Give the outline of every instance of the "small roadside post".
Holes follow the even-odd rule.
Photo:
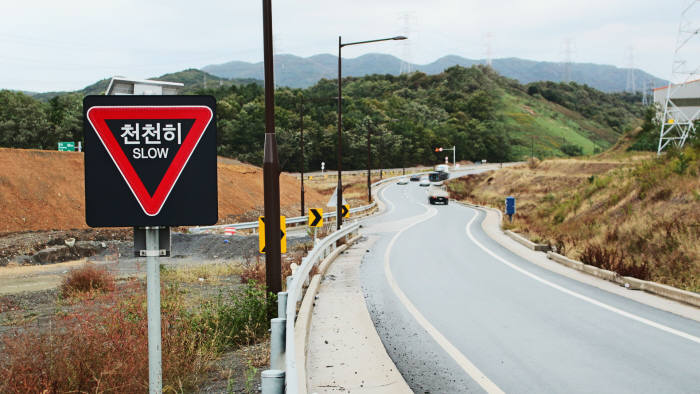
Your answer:
[[[513,216],[516,212],[516,201],[515,197],[509,196],[505,198],[506,212],[506,213],[509,217],[509,220],[512,224],[512,218]]]
[[[170,226],[212,225],[218,221],[216,146],[215,99],[210,96],[183,96],[173,95],[182,84],[169,82],[132,80],[121,78],[112,78],[106,96],[86,96],[83,102],[85,154],[85,222],[91,227],[134,227],[134,254],[147,260],[147,314],[148,328],[149,394],[162,393],[162,374],[159,257],[170,256]]]
[[[324,174],[325,166],[325,162],[321,162],[321,170],[323,176]]]

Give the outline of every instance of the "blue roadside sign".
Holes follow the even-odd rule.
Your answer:
[[[510,216],[514,215],[516,212],[516,201],[515,197],[509,196],[507,196],[505,201],[506,207],[506,214]]]

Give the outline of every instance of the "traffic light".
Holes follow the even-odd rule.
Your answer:
[[[443,148],[441,147],[437,148],[435,148],[435,152],[439,152],[443,151]]]

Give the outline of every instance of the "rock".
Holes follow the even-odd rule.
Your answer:
[[[59,245],[57,246],[48,247],[38,252],[32,256],[32,260],[36,263],[41,264],[46,264],[60,262],[69,260],[74,257],[69,247],[65,245]]]
[[[32,258],[31,256],[23,255],[19,255],[12,258],[9,265],[18,265],[16,266],[32,265],[33,263]]]

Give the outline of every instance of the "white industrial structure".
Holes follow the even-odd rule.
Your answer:
[[[661,154],[664,149],[670,145],[682,147],[688,138],[696,134],[695,122],[700,119],[700,69],[697,65],[697,56],[700,45],[700,0],[694,0],[682,11],[674,53],[670,82],[668,86],[660,88],[654,90],[654,102],[660,105],[662,112],[660,117],[661,127],[657,154]]]
[[[179,89],[184,86],[184,83],[149,80],[139,80],[120,77],[113,77],[109,84],[105,95],[176,95]]]

